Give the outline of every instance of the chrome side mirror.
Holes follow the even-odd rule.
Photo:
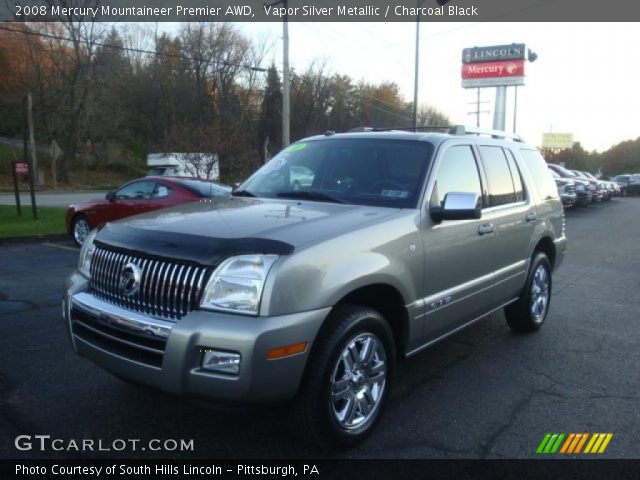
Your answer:
[[[438,223],[445,220],[456,220],[477,219],[481,218],[482,202],[482,198],[478,193],[462,192],[450,192],[445,195],[444,200],[442,205],[437,205],[430,207],[430,214],[434,222]]]

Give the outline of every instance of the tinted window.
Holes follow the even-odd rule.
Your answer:
[[[125,186],[116,192],[115,197],[117,199],[150,199],[152,196],[154,190],[155,184],[154,182],[146,181],[140,181],[131,183]]]
[[[489,206],[498,206],[515,202],[516,196],[513,180],[507,159],[502,148],[491,146],[483,146],[479,147],[487,180],[487,185],[489,200]]]
[[[481,185],[476,162],[470,146],[453,146],[447,150],[443,156],[437,173],[435,186],[432,196],[432,204],[438,204],[442,205],[445,195],[450,192],[463,192],[476,193],[482,196],[481,189]]]
[[[245,191],[257,197],[278,198],[296,198],[326,201],[327,197],[343,203],[394,207],[399,208],[415,208],[422,189],[425,172],[429,164],[433,150],[432,144],[422,141],[373,138],[330,138],[293,144],[278,154],[240,186],[237,191]]]
[[[530,172],[536,185],[536,189],[543,200],[548,199],[556,198],[558,197],[556,185],[552,175],[550,173],[546,163],[543,157],[537,150],[521,149],[520,152],[524,160],[526,166]],[[562,172],[563,168],[559,171]]]
[[[518,167],[513,154],[510,150],[505,150],[511,174],[515,192],[516,200],[517,202],[524,201],[525,196],[524,193],[524,189],[521,174]]]

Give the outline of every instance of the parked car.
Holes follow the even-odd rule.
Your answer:
[[[555,173],[561,178],[574,181],[576,194],[577,194],[576,205],[581,206],[589,205],[593,200],[593,193],[596,187],[586,180],[578,177],[572,172],[559,165],[553,164],[548,164],[548,168]]]
[[[70,205],[66,214],[66,227],[68,235],[74,240],[77,245],[81,246],[91,230],[104,223],[126,217],[175,205],[198,201],[203,198],[230,195],[231,187],[209,181],[184,177],[161,177],[149,176],[129,182],[116,191],[107,193],[105,199],[101,199]]]
[[[608,201],[612,198],[612,193],[606,182],[602,180],[597,179],[594,175],[589,172],[584,171],[580,171],[574,170],[574,172],[582,177],[587,179],[591,181],[591,182],[595,182],[597,191],[601,192],[602,196],[602,200]]]
[[[620,196],[625,197],[627,196],[631,178],[631,174],[624,174],[618,175],[611,179],[619,186],[620,190]]]
[[[605,191],[604,187],[601,183],[594,179],[589,178],[585,173],[580,171],[574,170],[569,170],[575,177],[586,181],[593,187],[592,191],[593,201],[596,202],[602,202],[605,198]]]
[[[74,350],[122,379],[173,393],[232,403],[290,402],[298,432],[320,445],[352,445],[370,433],[390,400],[397,360],[412,356],[502,307],[508,324],[515,332],[536,332],[546,320],[551,299],[552,275],[564,259],[567,244],[562,205],[553,179],[537,149],[520,141],[493,138],[505,132],[470,130],[455,128],[449,133],[413,133],[397,131],[372,131],[314,136],[291,145],[258,170],[228,197],[176,207],[103,225],[89,234],[81,251],[78,270],[68,278],[63,303],[65,321]],[[296,191],[291,181],[291,167],[303,166],[314,172],[311,186]]]
[[[574,206],[577,202],[576,185],[574,181],[569,179],[565,179],[561,177],[554,171],[550,169],[555,181],[562,203],[565,208],[569,208]]]

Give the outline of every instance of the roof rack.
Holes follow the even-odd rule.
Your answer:
[[[481,135],[487,135],[496,138],[508,138],[518,142],[524,142],[520,135],[499,130],[485,129],[473,126],[455,125],[428,125],[426,126],[408,126],[383,128],[373,127],[366,127],[362,126],[351,129],[348,133],[363,132],[379,132],[404,130],[409,131],[429,130],[436,131],[441,130],[453,135],[457,135],[462,136],[470,134]]]
[[[472,126],[456,125],[449,128],[449,133],[453,135],[464,135],[471,134],[482,135],[486,135],[490,136],[494,138],[509,138],[515,141],[520,142],[524,142],[521,136],[517,134],[513,133],[509,133],[501,130],[487,129]]]
[[[377,127],[368,127],[362,126],[351,129],[348,133],[363,132],[378,132],[406,130],[410,131],[425,130],[449,130],[451,127],[447,125],[428,125],[426,126],[406,126],[384,127],[385,128]]]

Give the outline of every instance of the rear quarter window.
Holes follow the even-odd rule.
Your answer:
[[[546,200],[558,198],[557,188],[555,182],[551,173],[550,173],[546,162],[542,156],[537,150],[527,149],[520,149],[520,153],[524,161],[525,166],[530,172],[535,184],[535,187],[542,200]]]

